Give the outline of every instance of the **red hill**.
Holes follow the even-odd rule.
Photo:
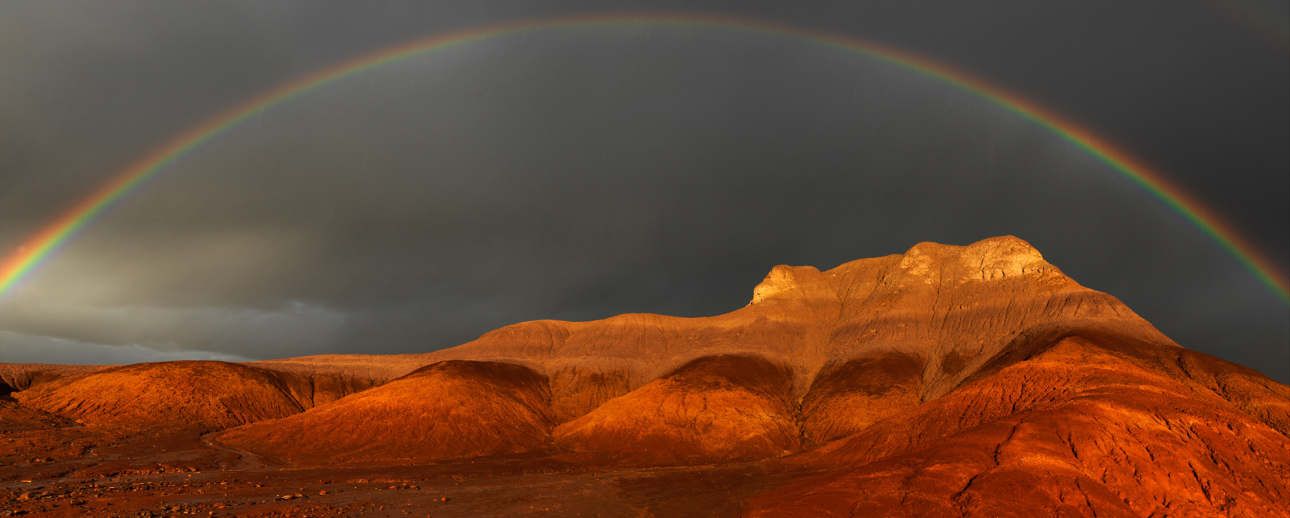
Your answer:
[[[194,425],[209,429],[221,429],[266,419],[282,417],[303,411],[301,403],[291,397],[285,383],[272,373],[251,367],[221,362],[179,362],[149,363],[109,368],[88,374],[63,378],[15,394],[15,398],[24,406],[39,409],[90,424]]]
[[[637,464],[699,464],[738,461],[780,456],[797,451],[800,446],[793,405],[790,398],[791,376],[789,371],[760,358],[737,356],[711,356],[692,361],[673,372],[626,395],[609,401],[590,413],[562,425],[554,431],[556,444],[571,451],[610,453],[613,457]]]
[[[553,423],[546,378],[522,366],[492,362],[448,361],[428,366],[379,387],[288,418],[237,428],[215,437],[220,442],[273,459],[307,465],[342,463],[364,464],[393,462],[404,463],[532,451],[546,446]]]
[[[1086,516],[1286,516],[1290,499],[1290,443],[1284,427],[1290,390],[1246,369],[1194,353],[1097,334],[1056,334],[1016,346],[1025,354],[1004,358],[985,374],[943,397],[880,421],[862,431],[791,460],[806,469],[837,469],[753,497],[749,516]],[[1205,365],[1208,372],[1197,378],[1157,362],[1161,359]],[[1269,402],[1262,417],[1244,412],[1240,406],[1252,400]],[[1210,376],[1226,380],[1218,393],[1207,387]]]

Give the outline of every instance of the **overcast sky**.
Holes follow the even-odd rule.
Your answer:
[[[1060,137],[960,88],[882,62],[807,41],[736,30],[626,25],[541,32],[489,39],[409,59],[346,79],[266,111],[187,156],[108,213],[0,303],[0,362],[115,363],[193,358],[266,359],[310,354],[423,352],[457,345],[503,325],[540,318],[587,320],[631,311],[702,317],[738,309],[774,264],[832,267],[854,259],[900,253],[922,240],[961,245],[1004,233],[1022,237],[1079,283],[1115,295],[1182,345],[1252,367],[1290,383],[1290,308],[1228,253],[1149,193]],[[1051,2],[769,2],[223,2],[9,0],[0,4],[0,249],[6,252],[119,171],[186,129],[286,80],[405,41],[499,22],[576,14],[646,11],[738,15],[846,34],[945,62],[1064,113],[1152,165],[1231,222],[1285,273],[1290,263],[1290,57],[1286,30],[1290,9],[1285,1]]]

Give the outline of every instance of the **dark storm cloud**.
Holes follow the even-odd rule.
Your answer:
[[[836,49],[765,35],[672,27],[614,27],[493,39],[409,60],[343,81],[270,110],[192,153],[87,231],[0,308],[0,361],[26,361],[47,350],[44,361],[101,361],[115,349],[122,361],[191,357],[278,357],[329,352],[411,352],[453,346],[501,325],[538,318],[592,319],[629,311],[705,316],[739,308],[771,265],[785,263],[831,267],[853,259],[902,252],[920,240],[964,244],[993,235],[1018,234],[1079,282],[1116,295],[1182,345],[1252,366],[1282,381],[1290,380],[1290,327],[1284,305],[1209,239],[1129,181],[1053,134],[952,86]],[[295,4],[291,3],[119,4],[5,3],[0,14],[0,243],[15,243],[115,172],[172,135],[251,95],[300,74],[415,37],[509,19],[631,8],[629,4]],[[1287,53],[1206,4],[1074,5],[900,3],[832,6],[706,5],[705,11],[742,14],[830,29],[912,50],[972,71],[1067,113],[1142,156],[1230,217],[1284,267],[1289,255]]]

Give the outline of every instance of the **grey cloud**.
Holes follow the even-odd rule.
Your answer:
[[[1290,322],[1284,304],[1209,239],[1132,182],[1056,135],[963,90],[887,64],[811,43],[757,34],[655,26],[570,30],[488,40],[400,62],[333,84],[270,110],[189,154],[92,226],[0,306],[0,329],[12,333],[181,354],[228,354],[258,358],[334,352],[417,352],[459,344],[501,325],[538,318],[592,319],[630,311],[705,316],[739,308],[770,267],[784,262],[828,268],[853,259],[902,252],[920,240],[960,244],[1007,233],[1027,239],[1077,281],[1118,296],[1180,343],[1290,379]],[[0,247],[8,247],[118,170],[181,130],[283,80],[414,37],[504,20],[632,6],[665,9],[667,4],[509,2],[458,4],[227,3],[106,5],[44,2],[0,6],[0,145]],[[1054,106],[1137,152],[1225,211],[1282,265],[1287,254],[1286,143],[1286,63],[1269,57],[1264,41],[1222,29],[1190,3],[1161,12],[1126,6],[1117,19],[1087,18],[1098,6],[950,6],[915,3],[814,6],[717,2],[709,8],[836,30],[934,56]],[[0,344],[0,361],[18,357]]]
[[[0,331],[0,349],[4,350],[7,363],[49,363],[99,365],[106,365],[187,360],[211,360],[235,362],[252,360],[249,358],[216,351],[161,351],[136,344],[122,345],[112,345],[83,342],[54,337],[22,334],[9,331]]]
[[[263,359],[304,355],[312,351],[333,349],[335,336],[345,323],[346,316],[338,312],[297,303],[272,311],[244,308],[97,307],[49,303],[30,297],[7,302],[0,317],[0,326],[22,339],[10,337],[5,348],[6,353],[31,354],[36,343],[51,343],[58,346],[43,355],[68,350],[77,343],[94,344],[98,353],[107,357],[120,353],[121,357],[135,357],[145,353],[160,357],[188,358],[215,355]]]

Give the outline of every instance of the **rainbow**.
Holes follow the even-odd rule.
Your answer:
[[[795,39],[859,54],[945,82],[975,94],[1050,131],[1101,160],[1166,204],[1232,255],[1285,302],[1290,303],[1290,283],[1275,265],[1213,212],[1144,163],[1075,122],[1014,93],[924,57],[839,34],[766,21],[720,16],[654,14],[608,14],[510,22],[453,32],[415,40],[352,59],[289,81],[244,101],[188,130],[138,160],[26,240],[0,263],[0,298],[9,294],[23,280],[105,212],[184,155],[269,108],[329,84],[407,58],[488,39],[530,33],[611,26],[675,26],[751,32]]]

